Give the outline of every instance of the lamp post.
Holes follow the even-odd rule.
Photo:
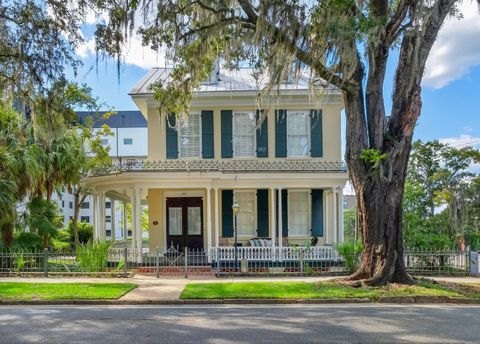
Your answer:
[[[238,237],[237,218],[238,214],[240,210],[240,206],[236,200],[234,199],[232,207],[232,209],[234,216],[234,243],[235,263],[235,269],[239,268],[238,267]]]

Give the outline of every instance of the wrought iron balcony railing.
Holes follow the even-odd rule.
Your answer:
[[[121,162],[117,162],[105,168],[98,169],[89,174],[89,176],[97,176],[115,174],[126,172],[210,172],[233,173],[268,173],[315,172],[319,173],[324,172],[347,172],[347,166],[345,162],[339,161],[324,161],[305,159],[263,160],[259,159],[245,160],[226,159],[222,160],[205,159],[201,160],[176,160],[166,160],[156,161],[148,160]]]

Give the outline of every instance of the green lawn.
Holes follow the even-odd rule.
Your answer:
[[[135,288],[136,284],[124,283],[50,283],[0,282],[0,300],[45,300],[96,299],[117,299],[129,291]]]
[[[412,286],[396,285],[391,285],[379,288],[355,288],[330,282],[313,283],[309,282],[262,282],[240,283],[191,283],[186,286],[181,295],[181,299],[220,299],[253,298],[277,298],[308,299],[317,298],[321,299],[362,298],[370,298],[377,299],[381,296],[412,296],[416,295],[445,296],[461,297],[463,295],[451,289],[426,281],[422,281],[417,284]]]

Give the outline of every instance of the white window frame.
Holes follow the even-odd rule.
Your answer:
[[[287,194],[287,211],[288,221],[287,225],[289,230],[288,237],[299,238],[303,238],[312,236],[312,218],[311,220],[312,214],[312,208],[311,189],[288,189]],[[307,217],[307,234],[291,234],[290,229],[290,216],[291,212],[290,205],[290,195],[293,193],[308,193],[307,210],[308,210]]]
[[[195,157],[183,157],[181,153],[181,146],[180,141],[181,143],[180,132],[180,127],[177,133],[177,141],[178,159],[189,160],[201,159],[203,157],[202,146],[202,117],[201,112],[194,112],[190,114],[187,116],[194,115],[198,115],[199,117],[199,156]]]
[[[256,125],[254,126],[253,133],[253,151],[251,156],[237,156],[235,152],[235,140],[236,136],[235,131],[235,116],[236,114],[240,114],[253,113],[256,122],[256,112],[254,111],[244,110],[246,111],[236,111],[232,112],[232,153],[233,158],[247,159],[256,158],[257,154],[256,131]]]
[[[236,198],[236,194],[241,193],[253,193],[253,206],[254,228],[254,232],[251,234],[244,234],[238,233],[238,238],[246,239],[244,238],[250,239],[254,237],[257,237],[258,231],[258,225],[257,220],[258,222],[257,207],[257,190],[255,189],[240,189],[238,190],[234,190],[233,193],[233,198],[235,202]],[[235,215],[233,215],[233,222],[235,225]]]
[[[307,158],[311,157],[311,125],[310,110],[287,110],[286,119],[286,129],[287,133],[286,138],[287,158]],[[308,147],[307,154],[305,155],[298,156],[290,155],[288,147],[289,147],[289,143],[288,137],[289,139],[288,129],[289,131],[288,124],[288,117],[290,113],[302,113],[306,114],[307,118],[307,131]]]

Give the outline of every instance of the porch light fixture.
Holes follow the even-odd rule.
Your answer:
[[[240,210],[240,206],[236,200],[234,198],[232,207],[232,211],[234,215],[234,242],[235,262],[235,269],[239,268],[238,267],[238,238],[237,217]]]

